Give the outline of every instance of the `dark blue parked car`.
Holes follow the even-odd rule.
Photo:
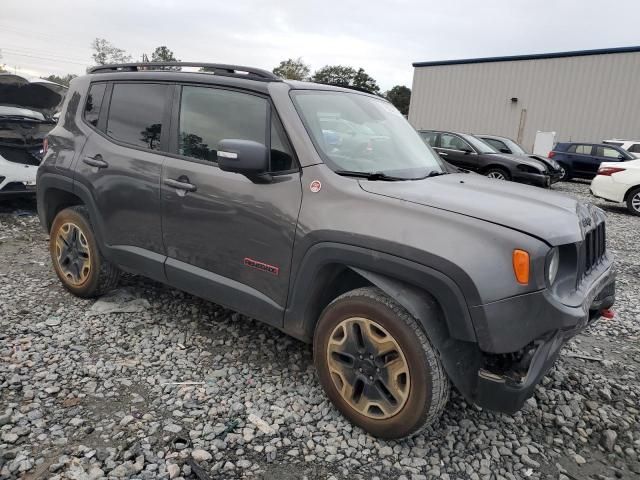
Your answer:
[[[562,142],[556,144],[554,148],[549,154],[549,158],[553,158],[563,169],[563,175],[561,179],[565,181],[574,178],[585,178],[590,179],[596,176],[599,167],[602,162],[611,162],[633,160],[637,159],[634,155],[617,146],[604,144],[596,144],[577,142]]]

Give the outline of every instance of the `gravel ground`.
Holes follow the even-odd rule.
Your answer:
[[[620,207],[595,200],[609,213],[608,246],[615,253],[619,272],[615,321],[601,321],[573,341],[522,411],[512,416],[489,413],[469,405],[454,392],[442,419],[423,435],[401,442],[380,441],[351,426],[330,406],[315,377],[310,347],[243,316],[143,278],[124,276],[115,306],[129,313],[107,312],[114,304],[79,299],[67,294],[53,274],[48,256],[47,239],[33,214],[34,202],[15,202],[0,204],[0,478],[56,478],[91,479],[105,477],[163,478],[368,479],[376,478],[509,479],[633,479],[640,478],[640,291],[636,285],[640,276],[640,218],[630,216]],[[590,201],[587,183],[571,182],[553,188]]]

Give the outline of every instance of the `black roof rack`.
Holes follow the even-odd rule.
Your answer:
[[[131,63],[100,65],[89,69],[88,74],[98,73],[117,72],[133,72],[149,70],[154,71],[162,71],[167,67],[173,67],[170,71],[179,71],[175,67],[199,67],[206,73],[224,76],[239,77],[255,80],[268,81],[282,81],[282,79],[271,72],[261,69],[250,67],[235,65],[210,63],[190,62],[142,62],[138,63]]]

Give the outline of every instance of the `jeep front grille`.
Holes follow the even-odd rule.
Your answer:
[[[594,228],[587,232],[585,238],[580,247],[579,254],[579,260],[580,270],[579,281],[586,275],[589,274],[594,267],[599,264],[606,251],[606,240],[605,223],[601,222]]]

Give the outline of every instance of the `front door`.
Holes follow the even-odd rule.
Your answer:
[[[280,325],[287,298],[291,256],[302,192],[299,169],[283,130],[267,98],[245,92],[200,86],[177,87],[174,116],[176,128],[171,131],[176,154],[166,160],[162,174],[163,237],[168,257],[165,269],[169,282],[180,288],[275,325]],[[271,147],[272,182],[257,183],[240,174],[221,171],[217,165],[217,144],[224,139],[241,139],[257,141]]]
[[[165,129],[165,104],[168,109],[171,87],[166,84],[132,83],[94,83],[90,88],[84,111],[84,121],[80,126],[89,135],[77,164],[76,171],[76,189],[82,189],[95,203],[92,219],[104,244],[107,256],[117,264],[127,265],[131,270],[159,280],[164,280],[164,249],[162,240],[160,206],[160,176],[165,157],[161,150],[161,137]]]
[[[594,148],[593,157],[593,161],[588,165],[589,173],[595,176],[599,167],[602,162],[618,162],[626,160],[625,155],[619,151],[613,148],[600,145],[596,145]]]
[[[463,139],[457,135],[449,133],[442,133],[440,136],[439,145],[436,149],[443,159],[458,167],[474,171],[479,169],[477,155],[472,147]]]

